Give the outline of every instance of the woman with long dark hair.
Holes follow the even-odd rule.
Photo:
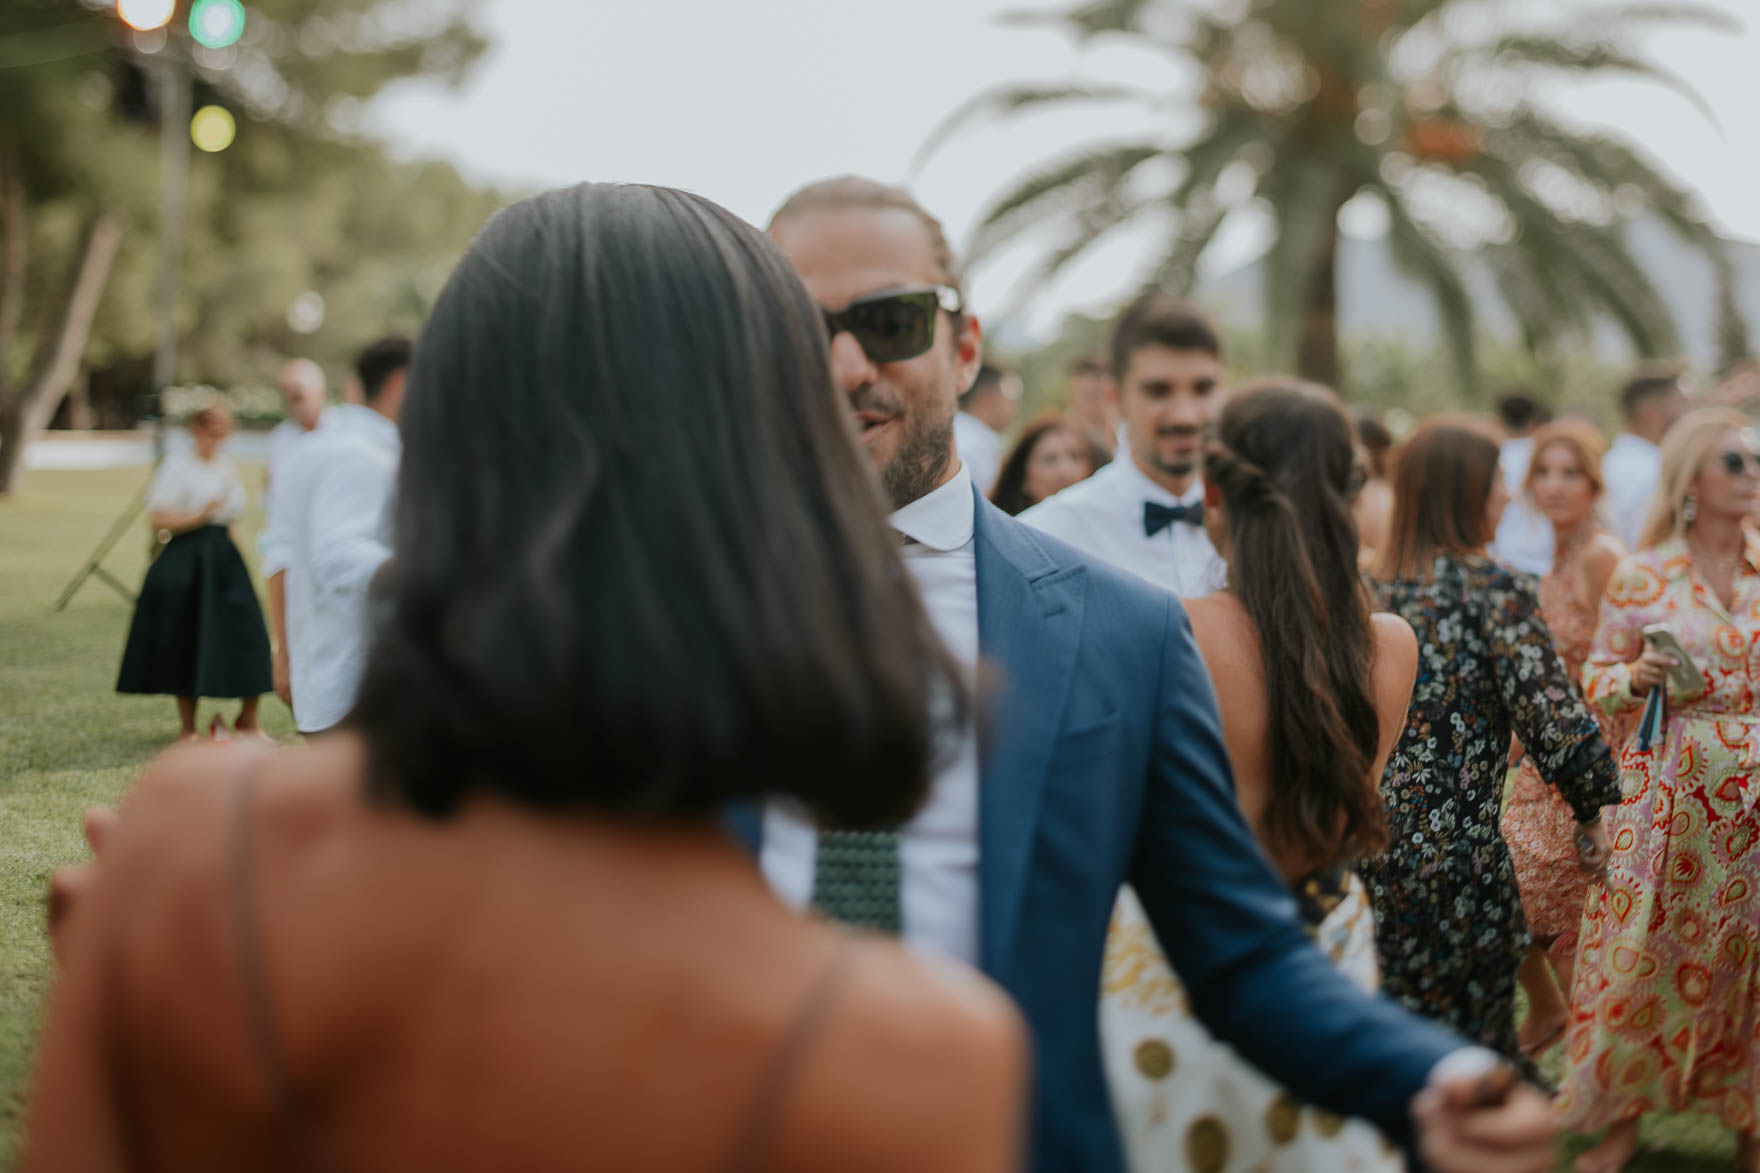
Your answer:
[[[1395,508],[1389,541],[1375,568],[1374,592],[1379,605],[1410,622],[1422,650],[1419,674],[1402,735],[1380,782],[1391,830],[1388,849],[1365,863],[1363,874],[1374,903],[1384,988],[1407,1005],[1533,1070],[1520,1051],[1514,1017],[1517,975],[1531,943],[1508,847],[1498,828],[1512,735],[1518,733],[1541,778],[1569,802],[1584,841],[1583,865],[1597,869],[1607,855],[1599,811],[1619,800],[1617,775],[1606,744],[1554,646],[1532,586],[1483,554],[1508,499],[1499,471],[1499,446],[1487,429],[1467,418],[1439,418],[1421,427],[1402,449],[1394,470]]]
[[[1241,805],[1265,850],[1295,893],[1311,932],[1339,966],[1367,987],[1376,985],[1373,920],[1353,864],[1386,844],[1386,822],[1376,782],[1401,727],[1418,652],[1409,626],[1395,615],[1374,615],[1357,569],[1359,554],[1351,503],[1361,483],[1351,422],[1329,389],[1297,382],[1266,382],[1235,393],[1224,408],[1205,458],[1206,516],[1229,569],[1227,589],[1185,603],[1215,686]],[[1374,1129],[1305,1109],[1211,1038],[1191,1014],[1134,898],[1126,893],[1115,916],[1103,981],[1101,1018],[1108,1074],[1133,1169],[1374,1170],[1404,1167]]]
[[[1089,447],[1070,422],[1059,413],[1047,413],[1029,423],[1003,461],[989,499],[1001,509],[1013,516],[1091,475],[1094,467]]]
[[[249,571],[229,530],[245,509],[244,483],[221,451],[233,428],[231,412],[216,402],[197,411],[190,419],[191,451],[167,456],[147,491],[148,518],[164,545],[146,572],[133,615],[116,687],[119,693],[169,695],[177,699],[181,740],[195,740],[199,698],[229,698],[241,701],[234,728],[240,733],[262,735],[257,719],[259,698],[273,687],[268,633]]]
[[[963,713],[958,676],[919,605],[831,374],[822,316],[771,241],[712,202],[668,189],[584,185],[522,201],[493,218],[452,275],[418,344],[407,390],[393,560],[357,709],[343,730],[294,750],[199,747],[164,758],[141,780],[57,936],[63,963],[41,1047],[23,1168],[479,1170],[483,1169],[1012,1170],[1019,1154],[1024,1041],[1015,1012],[983,978],[788,912],[719,822],[729,802],[791,797],[828,827],[897,826],[925,796],[938,696]]]

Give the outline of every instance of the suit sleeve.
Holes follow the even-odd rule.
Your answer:
[[[1297,917],[1294,900],[1263,854],[1239,809],[1213,691],[1182,606],[1169,599],[1157,731],[1132,869],[1132,883],[1171,964],[1187,988],[1195,1014],[1209,1031],[1298,1098],[1337,1113],[1368,1118],[1396,1141],[1410,1140],[1409,1104],[1439,1060],[1467,1044],[1380,997],[1368,994],[1339,972],[1312,943]]]

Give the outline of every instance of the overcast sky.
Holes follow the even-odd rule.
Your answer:
[[[642,181],[691,188],[761,225],[789,190],[812,179],[850,171],[910,184],[961,243],[990,195],[1011,177],[1079,142],[1130,135],[1147,124],[1121,110],[1070,111],[1012,125],[983,124],[959,136],[913,175],[913,157],[941,116],[977,91],[1005,79],[1122,80],[1172,87],[1177,81],[1161,58],[1103,43],[1082,50],[1052,31],[1000,25],[997,15],[1031,0],[486,0],[482,18],[496,45],[461,91],[421,84],[400,85],[374,102],[370,125],[406,154],[449,157],[475,178],[534,188],[590,180]],[[1715,126],[1666,89],[1633,81],[1571,86],[1558,100],[1560,111],[1578,121],[1621,129],[1698,191],[1723,230],[1760,241],[1760,5],[1751,0],[1709,0],[1747,21],[1740,35],[1693,30],[1659,32],[1645,48],[1697,87],[1720,119]],[[1096,253],[1039,303],[1036,322],[1042,325],[1066,307],[1102,305],[1128,287],[1145,243],[1139,236]],[[981,271],[971,292],[980,309],[1003,302],[1019,270],[1019,261]],[[1230,266],[1249,258],[1262,239],[1249,224],[1221,243],[1212,264]],[[1587,0],[1527,0],[1530,12]]]

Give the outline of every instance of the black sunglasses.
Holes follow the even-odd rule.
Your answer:
[[[840,333],[850,333],[873,363],[906,362],[927,352],[934,342],[938,312],[959,313],[962,304],[959,292],[948,285],[931,288],[880,293],[855,300],[840,312],[823,311],[829,337],[833,339]]]
[[[1751,451],[1731,449],[1721,453],[1721,461],[1726,472],[1732,476],[1742,475],[1746,470],[1760,476],[1760,456]]]

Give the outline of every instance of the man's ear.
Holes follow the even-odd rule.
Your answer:
[[[964,395],[974,383],[983,361],[981,323],[975,315],[967,311],[961,315],[959,328],[954,341],[956,365],[956,383],[960,395]]]

